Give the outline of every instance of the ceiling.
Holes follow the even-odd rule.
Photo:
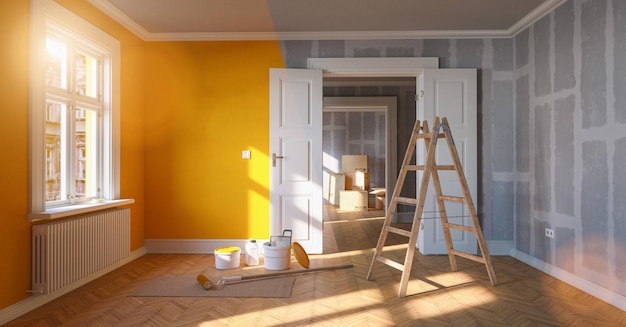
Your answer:
[[[144,40],[262,40],[284,39],[297,40],[449,38],[490,37],[510,37],[546,14],[566,0],[262,0],[87,0]]]

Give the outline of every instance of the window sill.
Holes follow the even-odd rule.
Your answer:
[[[132,204],[136,201],[133,199],[119,199],[115,200],[106,200],[102,202],[89,202],[53,208],[40,212],[34,213],[29,213],[28,216],[29,221],[49,220],[67,217],[80,214],[89,213],[101,210]]]

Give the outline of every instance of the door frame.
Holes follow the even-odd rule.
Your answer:
[[[394,97],[376,96],[378,97],[323,97],[323,112],[368,111],[383,111],[385,114],[386,143],[385,158],[385,189],[387,194],[395,185],[397,178],[397,123],[397,99]],[[386,200],[385,213],[391,197],[386,195]]]

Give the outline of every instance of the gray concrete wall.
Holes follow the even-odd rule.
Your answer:
[[[514,38],[515,124],[515,243],[518,250],[579,277],[622,295],[626,295],[626,188],[626,49],[626,0],[570,0]],[[554,229],[554,239],[545,236],[545,228]]]
[[[342,173],[342,155],[367,155],[370,178],[370,187],[374,188],[385,187],[385,157],[386,151],[385,112],[367,112],[354,111],[350,112],[323,112],[323,133],[324,171],[328,173]]]
[[[513,135],[515,110],[514,100],[515,84],[513,71],[515,67],[513,39],[414,39],[410,40],[344,40],[280,41],[286,68],[307,68],[307,58],[337,57],[439,57],[440,68],[478,68],[478,116],[479,140],[478,149],[479,179],[477,206],[486,240],[514,241],[514,202],[511,198],[518,186],[514,183],[515,139]],[[415,118],[415,106],[398,106],[398,142],[399,164],[401,162]],[[335,90],[332,95],[339,96],[355,93],[355,89]],[[372,92],[387,96],[392,90],[378,89]],[[406,95],[407,99],[415,95]]]

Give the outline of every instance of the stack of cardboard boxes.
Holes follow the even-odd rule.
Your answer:
[[[368,209],[370,182],[370,177],[368,169],[368,159],[367,155],[342,155],[342,173],[330,175],[330,187],[329,202],[334,205],[338,204],[340,210],[352,210],[367,211]]]

